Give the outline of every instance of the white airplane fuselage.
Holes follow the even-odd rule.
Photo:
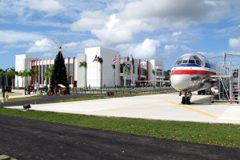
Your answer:
[[[170,79],[172,87],[178,91],[183,92],[192,92],[200,90],[204,90],[212,87],[212,82],[211,82],[209,77],[212,75],[216,74],[215,70],[212,65],[208,62],[204,56],[197,54],[186,54],[179,58],[180,59],[175,66],[171,70],[170,75]]]

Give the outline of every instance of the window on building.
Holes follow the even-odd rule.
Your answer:
[[[123,64],[120,64],[120,73],[123,73],[123,68],[124,68]]]

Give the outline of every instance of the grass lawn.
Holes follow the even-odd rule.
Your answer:
[[[168,121],[152,120],[134,119],[122,118],[102,117],[68,114],[48,112],[35,111],[25,112],[17,110],[11,109],[0,108],[0,115],[5,115],[37,120],[45,121],[64,124],[69,125],[100,129],[113,131],[132,134],[161,138],[177,140],[191,142],[216,145],[229,147],[233,147],[240,148],[240,125],[220,124],[195,123],[193,122],[184,122]]]

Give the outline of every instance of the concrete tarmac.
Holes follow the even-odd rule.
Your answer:
[[[193,94],[192,101],[193,104],[189,105],[184,105],[180,104],[181,98],[178,94],[174,93],[169,94],[147,95],[141,96],[129,97],[115,98],[103,99],[72,102],[56,103],[44,104],[32,105],[32,110],[46,111],[59,112],[75,114],[95,115],[100,116],[122,117],[137,118],[151,119],[164,120],[187,121],[199,122],[222,123],[227,123],[240,124],[240,104],[214,103],[212,104],[210,100],[210,96],[194,95]],[[22,106],[9,107],[9,108],[22,109]]]

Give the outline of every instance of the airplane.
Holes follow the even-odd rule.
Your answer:
[[[176,90],[179,91],[179,95],[182,96],[182,104],[191,104],[190,100],[192,96],[192,92],[205,90],[210,88],[213,87],[214,83],[215,82],[213,78],[211,78],[212,75],[216,75],[216,69],[215,65],[209,62],[207,58],[203,55],[199,53],[189,53],[182,55],[176,62],[175,66],[171,69],[170,75],[170,79],[172,87]]]

